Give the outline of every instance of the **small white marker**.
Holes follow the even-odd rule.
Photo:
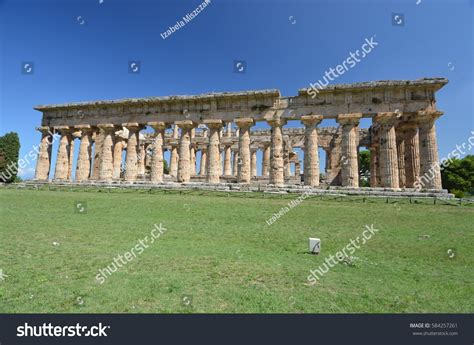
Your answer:
[[[309,250],[311,254],[319,254],[321,249],[321,242],[319,238],[309,238]]]

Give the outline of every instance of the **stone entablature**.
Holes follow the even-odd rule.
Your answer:
[[[255,179],[267,178],[270,184],[280,186],[291,180],[313,187],[319,186],[319,147],[326,152],[325,171],[325,183],[353,188],[359,187],[358,147],[368,147],[371,152],[371,186],[398,189],[413,188],[420,176],[430,173],[433,177],[426,185],[426,189],[441,189],[440,171],[436,164],[438,157],[435,122],[442,113],[436,109],[435,92],[448,83],[443,77],[410,81],[388,81],[335,85],[322,89],[313,99],[304,88],[295,97],[281,97],[279,90],[215,93],[192,96],[155,97],[39,106],[34,108],[43,113],[41,132],[42,136],[36,175],[36,179],[45,181],[49,177],[51,158],[50,131],[61,135],[55,169],[55,180],[69,181],[73,178],[74,144],[76,138],[80,143],[75,177],[79,181],[134,181],[148,179],[154,183],[163,183],[163,151],[171,151],[169,165],[171,178],[183,184],[202,175],[207,183],[216,184],[233,177],[240,183],[249,183]],[[370,129],[360,129],[359,124],[362,118],[371,118],[373,123]],[[339,127],[320,127],[323,119],[336,119]],[[301,149],[304,153],[304,173],[300,177],[301,163],[294,149]],[[257,174],[257,151],[262,151],[261,176]],[[265,121],[271,129],[252,129],[258,121]],[[294,119],[303,127],[293,128],[285,126]],[[153,128],[154,134],[140,132],[147,126]],[[200,154],[200,167],[196,166],[196,154]],[[121,158],[126,150],[126,159]]]

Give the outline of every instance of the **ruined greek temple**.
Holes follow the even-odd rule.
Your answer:
[[[443,113],[436,108],[435,93],[449,82],[443,78],[426,78],[416,80],[366,82],[335,85],[308,94],[308,88],[300,89],[296,96],[283,97],[277,89],[236,92],[211,93],[199,95],[137,98],[48,105],[34,107],[42,113],[41,126],[37,128],[42,134],[35,175],[37,181],[82,183],[159,184],[173,183],[240,184],[260,183],[278,187],[290,184],[319,188],[321,184],[358,189],[360,180],[358,162],[360,147],[370,150],[370,187],[380,187],[395,191],[412,188],[425,176],[423,187],[427,190],[442,190],[435,123]],[[50,179],[52,157],[53,135],[59,140],[54,171],[54,178]],[[324,181],[320,177],[319,148],[325,150]],[[361,129],[359,125],[362,118],[372,119],[370,128]],[[338,127],[322,127],[325,119],[335,119]],[[163,161],[165,151],[169,151],[168,170],[165,174]],[[261,175],[257,174],[257,151],[261,151]],[[260,122],[267,122],[269,129],[251,128]],[[294,149],[300,149],[304,156],[301,160]],[[74,145],[79,145],[78,155],[74,158]],[[292,120],[298,126],[288,127]],[[72,169],[77,158],[75,174]]]

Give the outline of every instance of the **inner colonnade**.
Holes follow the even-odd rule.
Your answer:
[[[423,185],[426,190],[442,190],[439,169],[435,122],[443,113],[436,109],[435,92],[447,83],[446,79],[432,78],[412,81],[384,81],[336,85],[318,91],[316,97],[312,97],[306,89],[301,89],[295,97],[282,97],[278,90],[215,93],[193,96],[174,96],[87,102],[40,106],[34,108],[44,113],[39,130],[42,134],[35,177],[39,181],[68,181],[81,182],[135,183],[200,182],[212,184],[227,183],[261,183],[278,186],[289,184],[302,184],[317,188],[321,183],[352,188],[359,188],[358,152],[361,147],[370,149],[370,186],[393,189],[412,188],[424,177]],[[53,139],[55,132],[59,138],[55,166],[51,167]],[[320,167],[319,148],[325,151],[324,180],[320,182]],[[335,119],[338,127],[322,127],[324,119]],[[370,128],[360,128],[360,121],[365,118],[372,120]],[[167,150],[169,173],[165,174],[163,161]],[[270,129],[254,128],[260,122],[265,122]],[[73,175],[74,160],[76,169]]]

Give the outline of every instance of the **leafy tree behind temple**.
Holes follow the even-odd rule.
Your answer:
[[[18,170],[18,160],[19,156],[20,144],[18,134],[14,132],[10,132],[0,137],[0,182],[10,183],[15,181]]]
[[[466,197],[470,195],[474,195],[474,155],[469,155],[461,159],[453,158],[447,166],[441,169],[442,184],[444,189],[445,187],[449,192],[455,194],[456,197]]]

